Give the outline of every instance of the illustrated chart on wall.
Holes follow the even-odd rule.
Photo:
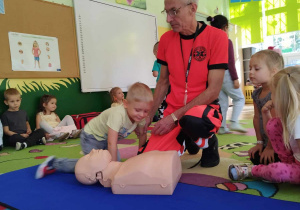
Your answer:
[[[17,71],[61,71],[58,44],[58,39],[55,37],[51,37],[29,34],[19,33],[13,32],[9,32],[8,35],[9,35],[10,49],[12,65],[12,70]]]
[[[153,47],[157,40],[157,28],[156,17],[144,11],[116,4],[109,3],[99,0],[74,0],[74,6],[79,59],[80,68],[81,92],[89,92],[106,91],[116,86],[121,87],[123,91],[127,91],[128,87],[135,82],[142,82],[154,89],[156,81],[152,74],[152,70],[153,64],[156,58],[153,54]]]

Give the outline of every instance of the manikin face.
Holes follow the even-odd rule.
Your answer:
[[[191,4],[186,4],[186,1],[180,0],[165,0],[165,7],[164,7],[167,17],[167,21],[171,26],[174,32],[184,32],[185,29],[189,27],[190,23],[193,21],[194,17],[192,14],[191,8]]]
[[[56,103],[57,105],[57,100],[56,98],[52,98],[47,104],[45,102],[43,105],[44,107],[47,112],[54,112],[56,110],[57,106]]]
[[[255,56],[254,56],[250,59],[249,70],[249,77],[252,83],[255,84],[268,84],[270,81],[274,73],[267,65],[263,57]]]
[[[126,108],[127,112],[128,115],[132,123],[133,122],[139,122],[144,119],[148,115],[152,105],[152,102],[139,102],[133,101],[129,102],[126,100],[124,100],[124,107]]]
[[[93,184],[97,182],[98,181],[96,177],[98,173],[104,170],[108,165],[111,162],[112,158],[108,150],[97,150],[93,149],[90,153],[80,158],[76,164],[75,169],[75,175],[78,181],[84,184]]]
[[[9,95],[7,100],[4,101],[5,104],[9,106],[9,109],[7,110],[12,111],[19,111],[20,106],[21,102],[21,96],[19,95]]]

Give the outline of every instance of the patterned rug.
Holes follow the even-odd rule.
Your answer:
[[[245,134],[240,134],[235,132],[231,134],[222,135],[218,135],[219,143],[219,151],[221,159],[219,166],[211,168],[203,168],[198,165],[194,166],[201,159],[201,151],[195,155],[190,155],[186,153],[181,157],[183,172],[180,182],[188,184],[212,188],[216,188],[232,192],[248,194],[289,201],[300,202],[300,189],[299,185],[266,183],[258,180],[250,179],[238,182],[232,182],[229,178],[227,173],[228,169],[228,165],[233,163],[250,162],[247,152],[254,144],[256,140],[255,134],[251,120],[241,121],[243,125],[249,131]],[[43,146],[35,146],[19,151],[15,151],[14,148],[5,147],[0,153],[0,174],[1,174],[40,164],[43,160],[49,156],[54,155],[58,157],[79,158],[82,156],[79,139],[72,139],[65,142],[50,142]],[[135,134],[131,134],[126,139],[119,141],[118,147],[123,161],[137,154],[138,146],[137,138]],[[148,130],[149,136],[153,125]]]

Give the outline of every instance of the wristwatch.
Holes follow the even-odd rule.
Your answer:
[[[177,127],[178,123],[178,120],[176,116],[172,113],[171,112],[171,116],[174,121],[174,123]]]

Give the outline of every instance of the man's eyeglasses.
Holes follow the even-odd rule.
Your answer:
[[[189,3],[185,5],[176,9],[174,8],[170,9],[169,11],[165,10],[164,9],[161,13],[165,15],[169,15],[171,17],[175,17],[178,13],[181,8],[192,4],[193,3]]]

